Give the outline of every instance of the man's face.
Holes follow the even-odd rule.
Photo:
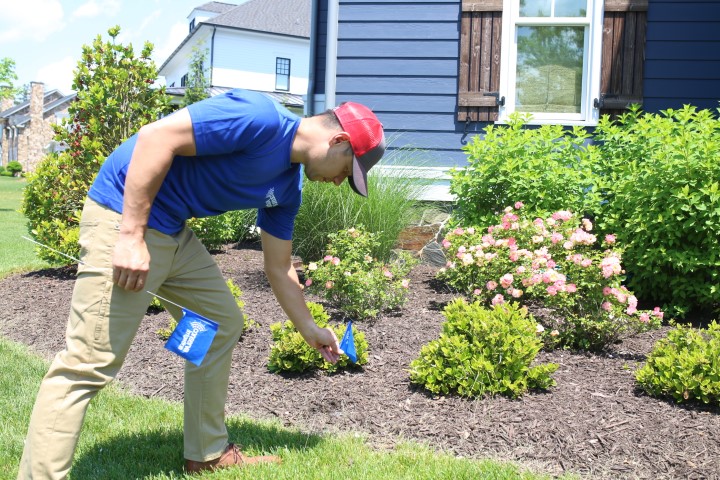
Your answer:
[[[338,186],[352,173],[352,150],[348,142],[339,142],[333,144],[328,148],[327,153],[324,157],[314,159],[305,166],[305,173],[308,179],[312,181],[329,182],[333,183]]]

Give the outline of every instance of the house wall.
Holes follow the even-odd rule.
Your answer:
[[[255,32],[218,30],[215,37],[212,81],[214,86],[240,87],[255,90],[274,91],[276,82],[276,57],[289,58],[291,62],[290,93],[301,95],[307,94],[309,67],[309,39],[264,34]]]
[[[336,103],[349,100],[364,103],[375,111],[385,128],[390,150],[404,147],[424,150],[413,155],[413,162],[435,167],[447,167],[465,165],[466,157],[461,148],[465,140],[464,127],[456,122],[457,79],[458,71],[460,0],[394,0],[381,2],[364,0],[340,0],[337,55]],[[470,124],[470,132],[479,132],[481,124]]]
[[[700,108],[717,109],[720,96],[720,0],[649,0],[645,66],[644,93],[644,110],[654,112],[669,108],[680,108],[684,104],[691,104]]]
[[[35,168],[45,155],[44,148],[53,137],[54,133],[52,127],[54,115],[46,120],[43,113],[44,107],[44,84],[39,82],[31,82],[30,107],[30,122],[24,130],[18,144],[18,160],[23,167],[24,171],[34,171]]]

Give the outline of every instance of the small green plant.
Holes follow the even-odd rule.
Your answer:
[[[491,125],[486,128],[484,137],[476,136],[463,148],[468,157],[468,165],[461,169],[452,169],[450,191],[457,196],[457,203],[452,220],[453,224],[473,225],[485,227],[492,223],[493,216],[511,202],[522,201],[531,208],[534,215],[543,215],[565,208],[585,214],[596,212],[600,205],[599,197],[594,182],[593,167],[596,162],[597,152],[595,147],[586,147],[585,142],[591,136],[581,127],[575,127],[569,130],[560,125],[543,125],[538,128],[525,128],[530,117],[516,114],[510,118],[508,125],[501,126]]]
[[[538,334],[538,325],[525,308],[512,304],[497,305],[489,309],[476,302],[470,304],[461,297],[448,304],[443,313],[445,317],[440,338],[422,346],[420,357],[410,363],[410,377],[412,382],[421,385],[434,394],[445,395],[455,393],[464,397],[477,397],[499,394],[515,398],[521,396],[530,389],[547,389],[556,384],[551,375],[559,366],[551,363],[531,366],[543,344]]]
[[[512,301],[530,306],[541,304],[546,312],[539,318],[547,332],[544,336],[548,347],[558,346],[598,351],[620,339],[660,326],[663,314],[658,307],[652,311],[637,310],[638,300],[622,283],[623,273],[620,250],[613,235],[607,234],[601,244],[592,232],[593,223],[585,218],[579,220],[571,211],[559,210],[546,218],[527,216],[522,202],[516,202],[515,208],[509,207],[485,230],[472,227],[458,227],[448,233],[442,243],[448,259],[447,266],[438,272],[437,277],[469,297],[486,303],[499,304]]]
[[[242,312],[242,316],[244,324],[243,334],[249,329],[258,326],[257,322],[249,318],[244,312],[245,302],[241,299],[242,295],[242,291],[231,279],[227,279],[226,283],[236,301],[238,306]],[[167,340],[177,326],[178,323],[176,319],[171,317],[167,327],[159,329],[156,333],[163,340]],[[149,308],[159,311],[163,311],[165,308],[162,303],[157,297],[153,297],[152,301]]]
[[[23,169],[21,164],[17,161],[9,161],[6,168],[11,175],[11,176],[15,176],[21,173]]]
[[[314,369],[321,369],[330,372],[334,372],[344,369],[350,368],[353,364],[346,355],[342,355],[335,365],[326,362],[318,351],[307,344],[289,319],[284,322],[278,322],[270,326],[273,342],[271,348],[268,369],[273,372],[302,372]],[[358,360],[355,365],[360,366],[366,364],[368,360],[368,345],[363,334],[353,324],[352,328]],[[306,303],[317,325],[322,328],[328,327],[329,316],[321,305],[313,302]],[[342,337],[345,327],[342,324],[332,327],[338,339]]]
[[[720,325],[714,321],[705,329],[696,329],[689,326],[678,325],[668,333],[667,337],[657,342],[649,356],[645,365],[636,372],[636,380],[648,394],[661,397],[669,397],[680,403],[695,401],[720,406]]]
[[[346,315],[355,319],[374,319],[382,312],[401,307],[406,300],[409,283],[407,275],[416,261],[406,252],[400,252],[397,259],[389,263],[383,263],[375,259],[372,254],[378,242],[377,235],[363,231],[362,228],[350,228],[330,235],[328,248],[322,261],[309,263],[305,270],[307,278],[305,285],[310,292],[319,294]]]
[[[686,312],[692,307],[709,308],[720,303],[720,248],[716,239],[720,237],[720,123],[716,111],[698,110],[690,105],[678,110],[669,109],[658,114],[642,113],[636,108],[616,121],[604,118],[599,122],[596,132],[602,159],[598,168],[598,182],[605,199],[599,229],[617,232],[618,241],[624,245],[624,259],[628,273],[628,285],[642,297],[665,305],[678,313]]]
[[[227,244],[256,238],[257,234],[254,228],[257,214],[257,210],[240,210],[238,211],[230,211],[216,216],[201,218],[191,218],[187,223],[199,239],[208,250],[216,250]]]

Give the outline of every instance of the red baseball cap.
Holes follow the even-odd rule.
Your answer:
[[[355,192],[367,198],[367,173],[382,157],[385,151],[385,141],[383,127],[373,112],[363,105],[352,102],[344,102],[333,110],[345,132],[349,134],[349,140],[354,154],[353,161],[352,175],[348,179],[349,184]]]

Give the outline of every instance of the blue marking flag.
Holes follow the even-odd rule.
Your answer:
[[[349,321],[347,325],[346,330],[341,341],[340,347],[353,363],[357,363],[357,354],[354,339],[352,328],[352,321]]]
[[[165,348],[184,358],[194,364],[199,366],[202,362],[209,349],[218,329],[217,323],[198,314],[190,310],[183,308],[183,316],[165,344]]]

